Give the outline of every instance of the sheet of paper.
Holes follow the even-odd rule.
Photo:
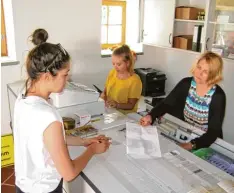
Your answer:
[[[205,189],[205,188],[201,186],[202,187],[199,187],[195,188],[188,192],[189,193],[209,193],[209,191]]]
[[[161,157],[161,153],[157,130],[156,126],[151,126],[143,127],[137,123],[133,123],[127,122],[126,125],[126,142],[127,154],[128,154],[136,158],[144,158]]]
[[[227,193],[227,192],[223,190],[223,189],[218,186],[209,187],[205,187],[199,186],[201,187],[197,187],[188,192],[189,193]]]
[[[234,193],[234,181],[229,180],[225,180],[218,183],[218,185],[228,193]]]

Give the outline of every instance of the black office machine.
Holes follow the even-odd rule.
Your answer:
[[[161,96],[165,95],[165,87],[166,75],[160,71],[150,68],[136,68],[135,71],[136,74],[138,74],[142,82],[143,87],[142,90],[142,95],[145,96],[149,96],[154,97]]]

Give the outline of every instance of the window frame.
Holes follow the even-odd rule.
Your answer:
[[[126,29],[126,1],[110,0],[102,0],[102,6],[121,6],[122,8],[122,23],[121,25],[122,27],[121,42],[113,44],[109,44],[107,43],[101,44],[101,48],[104,49],[110,48],[117,44],[123,44],[125,43]],[[108,37],[108,22],[109,18],[108,17],[108,12],[107,14],[107,24],[101,24],[101,26],[106,25],[107,27],[107,39]]]
[[[16,46],[15,35],[15,31],[13,15],[13,6],[12,1],[14,0],[1,0],[1,5],[3,6],[5,23],[5,27],[7,39],[6,38],[7,48],[7,56],[1,56],[1,66],[8,65],[14,65],[19,63],[16,56]]]
[[[3,57],[8,56],[8,52],[7,39],[6,28],[5,23],[5,19],[3,1],[1,0],[1,57]]]

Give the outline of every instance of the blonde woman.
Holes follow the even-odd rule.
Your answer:
[[[141,95],[142,88],[142,84],[140,79],[138,75],[134,73],[134,64],[135,60],[131,50],[127,45],[122,45],[122,46],[115,48],[112,55],[112,62],[114,69],[111,70],[108,76],[106,81],[105,88],[101,96],[105,101],[107,106],[115,108],[125,114],[128,113],[137,111],[137,107],[138,101]]]
[[[192,140],[188,143],[179,144],[184,148],[188,150],[197,149],[210,146],[217,138],[217,137],[222,138],[222,125],[225,112],[226,101],[226,97],[224,92],[221,87],[217,85],[222,79],[223,63],[222,58],[218,55],[214,53],[210,52],[205,52],[199,59],[192,67],[191,72],[194,77],[190,77],[182,79],[171,92],[162,103],[152,109],[150,113],[141,119],[141,125],[145,126],[151,124],[156,118],[161,116],[166,113],[168,113],[178,118],[187,122],[192,125],[206,132],[200,137],[196,138]]]

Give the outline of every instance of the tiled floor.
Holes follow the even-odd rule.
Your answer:
[[[1,168],[1,193],[15,193],[15,179],[14,170],[14,166],[9,166],[7,167]]]

